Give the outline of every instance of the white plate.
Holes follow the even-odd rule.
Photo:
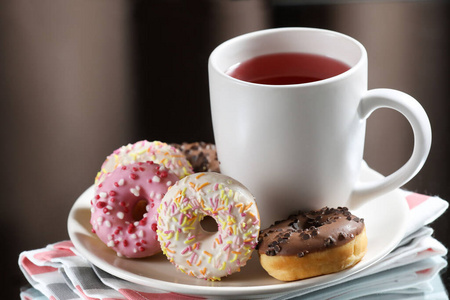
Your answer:
[[[68,219],[68,230],[70,238],[78,251],[94,265],[111,274],[128,281],[147,286],[173,292],[196,295],[221,296],[236,296],[247,297],[261,295],[267,295],[320,285],[341,279],[362,270],[385,256],[398,245],[404,234],[408,215],[408,207],[401,191],[396,190],[370,202],[357,210],[353,210],[354,214],[365,219],[368,241],[368,251],[362,261],[352,268],[336,273],[293,282],[281,282],[269,276],[259,264],[259,260],[255,251],[252,258],[242,270],[217,282],[213,282],[197,279],[177,271],[173,265],[161,254],[142,259],[133,259],[121,258],[99,240],[95,234],[91,233],[90,216],[90,201],[93,196],[94,190],[91,186],[77,200],[71,210]],[[361,179],[366,180],[379,179],[380,175],[363,164]]]

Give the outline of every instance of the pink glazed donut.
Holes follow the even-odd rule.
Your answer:
[[[157,228],[157,209],[168,188],[178,180],[177,176],[162,166],[149,161],[131,164],[117,168],[106,177],[101,186],[96,191],[91,203],[91,223],[94,233],[109,247],[116,251],[117,255],[132,258],[139,258],[153,255],[161,251],[156,232]]]

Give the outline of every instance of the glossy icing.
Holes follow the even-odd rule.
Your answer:
[[[109,174],[96,191],[91,203],[91,222],[93,230],[106,245],[116,251],[119,256],[134,258],[150,256],[161,251],[156,235],[157,209],[168,188],[177,181],[178,177],[163,166],[149,162],[140,162],[117,168]]]
[[[144,140],[132,144],[128,144],[117,149],[110,155],[106,159],[102,165],[100,170],[97,175],[95,181],[95,186],[98,187],[105,179],[108,174],[118,167],[138,162],[152,161],[163,166],[175,174],[180,178],[193,173],[192,167],[182,152],[174,147],[159,141],[151,142]]]
[[[187,176],[171,187],[163,199],[159,208],[158,229],[158,237],[163,251],[171,262],[180,270],[185,273],[199,278],[211,280],[218,280],[237,271],[246,263],[257,244],[257,240],[260,228],[259,213],[253,196],[243,185],[227,176],[213,172],[209,173],[198,173]],[[217,222],[218,232],[206,232],[200,223],[205,216],[211,216]]]
[[[321,251],[347,243],[355,238],[355,236],[362,232],[364,228],[364,220],[355,216],[345,207],[333,208],[324,207],[320,210],[305,212],[300,212],[296,215],[291,216],[286,220],[275,222],[275,224],[262,231],[259,238],[258,250],[260,254],[265,254],[271,256],[277,255],[284,256],[296,255],[302,257],[309,253]]]

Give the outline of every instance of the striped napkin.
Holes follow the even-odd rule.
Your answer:
[[[438,241],[432,237],[433,229],[427,226],[444,213],[448,207],[448,203],[438,197],[432,197],[404,191],[405,199],[410,209],[410,219],[405,236],[398,246],[390,253],[380,261],[368,268],[341,280],[317,287],[312,287],[271,295],[267,295],[266,299],[294,299],[298,297],[302,299],[354,299],[363,297],[367,298],[372,296],[376,299],[401,299],[402,297],[426,293],[433,293],[432,299],[448,299],[444,290],[440,294],[435,292],[432,281],[448,263],[443,257],[447,254],[447,249]],[[130,299],[134,300],[151,299],[213,299],[210,297],[180,294],[175,291],[166,291],[136,284],[123,280],[105,272],[90,264],[85,258],[78,254],[71,241],[62,241],[40,249],[22,252],[19,257],[19,266],[30,285],[21,291],[21,299],[32,300],[67,300],[72,299],[107,300]]]

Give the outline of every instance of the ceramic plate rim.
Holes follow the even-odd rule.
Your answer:
[[[98,256],[88,250],[90,240],[79,238],[78,234],[95,236],[95,234],[87,231],[85,226],[90,224],[81,224],[76,214],[77,209],[90,209],[90,200],[93,194],[94,188],[91,186],[81,194],[72,207],[69,214],[67,223],[69,236],[74,245],[76,250],[91,263],[102,270],[122,279],[149,287],[157,288],[168,291],[193,295],[209,295],[213,296],[222,295],[238,295],[242,296],[268,294],[284,292],[326,284],[346,277],[354,274],[368,267],[381,259],[396,247],[403,237],[406,229],[408,207],[403,195],[399,189],[393,191],[381,197],[392,198],[393,206],[397,209],[396,213],[399,213],[398,220],[398,231],[387,231],[391,234],[390,239],[379,253],[371,256],[370,260],[362,260],[359,264],[352,268],[336,273],[293,282],[280,282],[275,284],[265,285],[239,286],[214,286],[214,282],[204,281],[206,285],[194,285],[174,282],[158,279],[156,276],[152,278],[133,273],[125,269],[110,264]],[[381,178],[381,175],[366,166],[363,165],[362,174],[371,178]],[[370,242],[370,230],[367,234]],[[367,204],[361,208],[354,211],[358,211],[364,208]],[[105,248],[106,252],[112,250]],[[370,246],[367,253],[370,254]],[[367,219],[365,224],[368,226]],[[184,276],[188,275],[180,274]]]

